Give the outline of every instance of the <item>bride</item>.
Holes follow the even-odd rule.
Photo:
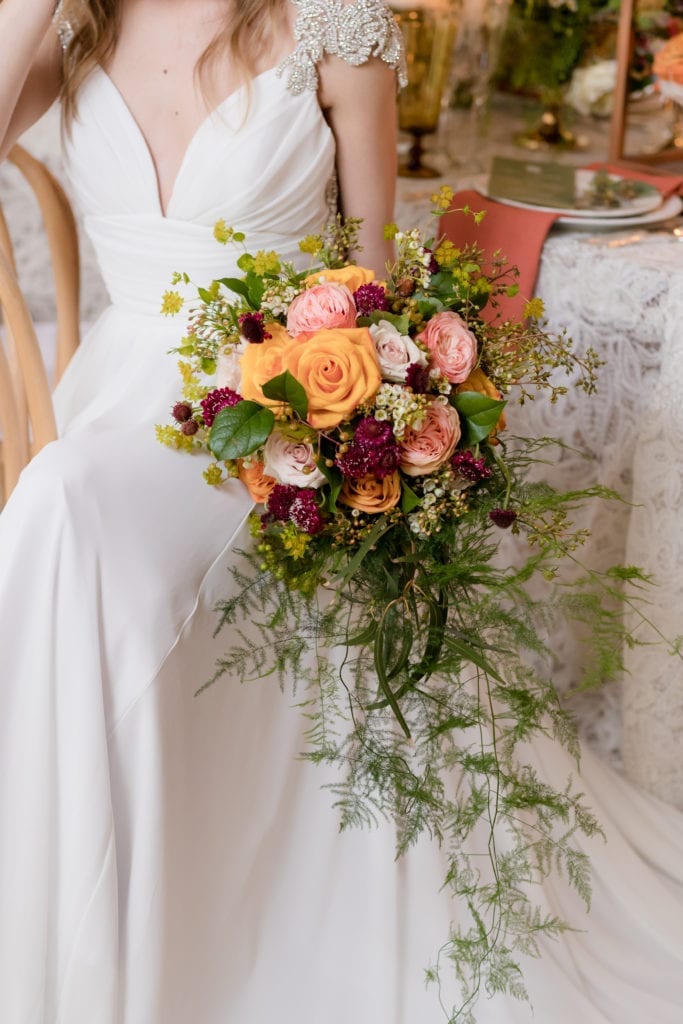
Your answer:
[[[297,241],[326,220],[338,180],[342,212],[362,219],[363,262],[381,272],[388,254],[380,229],[393,215],[395,72],[401,54],[392,20],[379,0],[64,0],[53,25],[53,0],[1,0],[0,13],[0,134],[3,152],[59,96],[63,105],[66,168],[112,299],[72,362],[55,396],[61,439],[34,458],[0,518],[0,908],[0,1019],[5,1024],[289,1024],[426,1024],[443,1019],[435,991],[423,988],[422,973],[446,937],[453,912],[437,889],[443,874],[438,849],[427,844],[394,863],[392,830],[338,834],[324,774],[296,759],[304,744],[301,718],[267,682],[239,689],[226,682],[193,699],[225,643],[213,637],[215,599],[226,594],[233,550],[249,544],[244,524],[252,504],[237,480],[220,492],[207,488],[193,462],[157,445],[153,425],[164,421],[178,389],[175,362],[167,354],[182,332],[159,315],[160,298],[176,269],[200,282],[232,271],[211,233],[218,218],[245,232],[251,248],[272,248],[297,260]],[[591,843],[595,898],[587,920],[561,881],[549,883],[543,898],[577,928],[524,967],[536,1017],[524,1002],[483,999],[476,1011],[480,1023],[678,1024],[683,1017],[683,823],[678,815],[630,788],[586,754],[583,784],[607,832],[608,843]],[[539,745],[532,754],[553,782],[571,770],[564,753]]]

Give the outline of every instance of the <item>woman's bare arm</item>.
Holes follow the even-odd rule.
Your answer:
[[[350,66],[338,57],[327,57],[319,67],[320,77],[319,99],[335,136],[342,211],[345,216],[362,218],[360,241],[363,248],[358,261],[373,269],[381,278],[384,274],[386,262],[392,258],[392,246],[383,239],[383,226],[393,220],[396,176],[396,73],[377,57],[358,67]]]
[[[18,137],[45,112],[57,96],[60,84],[60,55],[59,42],[52,23],[54,0],[3,0],[0,4],[0,160],[4,158]]]

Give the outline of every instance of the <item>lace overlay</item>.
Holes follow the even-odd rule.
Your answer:
[[[288,86],[294,94],[318,89],[318,75],[316,66],[326,53],[335,55],[354,66],[363,64],[372,56],[377,56],[398,71],[399,85],[405,85],[406,77],[401,35],[392,14],[381,0],[357,0],[347,5],[341,0],[293,0],[299,10],[295,27],[296,49],[280,66],[280,72],[288,74]]]

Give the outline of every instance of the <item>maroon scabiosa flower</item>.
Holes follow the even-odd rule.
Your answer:
[[[353,441],[353,445],[359,445],[363,447],[380,447],[394,441],[393,431],[391,425],[386,421],[380,420],[370,416],[363,419],[359,422],[355,429]]]
[[[202,414],[206,426],[211,427],[217,414],[224,408],[229,407],[233,407],[242,401],[242,396],[238,393],[228,387],[213,389],[201,402]]]
[[[293,485],[286,485],[276,484],[267,499],[267,512],[277,520],[285,522],[289,519],[291,507],[297,495],[299,489]]]
[[[354,300],[360,316],[368,316],[373,312],[377,310],[385,312],[388,308],[386,292],[382,286],[374,283],[369,283],[360,286],[353,294]]]
[[[405,385],[411,388],[415,394],[425,394],[429,392],[430,379],[429,368],[420,365],[416,362],[409,365],[406,374]]]
[[[180,423],[185,423],[192,417],[193,411],[192,407],[189,403],[183,402],[178,402],[173,406],[172,413],[175,420]]]
[[[324,527],[324,518],[316,499],[315,489],[305,488],[299,490],[290,506],[289,519],[300,529],[310,535],[314,535],[321,532]]]
[[[484,479],[488,479],[491,475],[491,469],[487,466],[483,457],[476,458],[470,450],[462,450],[455,453],[452,457],[451,464],[456,473],[468,481],[474,483]]]
[[[184,435],[189,436],[196,434],[198,430],[198,426],[197,422],[193,419],[189,419],[182,423],[181,431]]]
[[[367,450],[360,446],[352,443],[346,451],[336,460],[336,466],[344,476],[353,479],[358,479],[366,475],[369,470],[369,459]]]
[[[387,444],[380,448],[369,449],[368,454],[368,472],[372,473],[378,479],[383,479],[391,474],[399,467],[401,460],[401,450],[398,444],[394,441],[391,443]]]
[[[257,312],[248,312],[239,316],[238,321],[242,335],[248,342],[258,344],[273,336],[265,330],[263,313]]]
[[[517,512],[509,508],[502,509],[497,507],[489,512],[489,517],[495,525],[502,529],[508,529],[517,518]]]

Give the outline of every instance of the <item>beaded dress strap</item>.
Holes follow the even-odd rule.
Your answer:
[[[292,0],[298,10],[294,31],[297,44],[295,50],[279,67],[279,74],[287,73],[287,86],[293,94],[318,89],[317,65],[325,54],[334,54],[353,66],[361,65],[373,56],[377,56],[397,71],[400,86],[406,85],[406,72],[401,33],[390,11],[382,0],[357,0],[346,4],[341,0]]]
[[[53,14],[53,21],[62,49],[65,50],[74,35],[74,31],[70,22],[62,13],[63,5],[62,0],[59,0],[55,7]]]

